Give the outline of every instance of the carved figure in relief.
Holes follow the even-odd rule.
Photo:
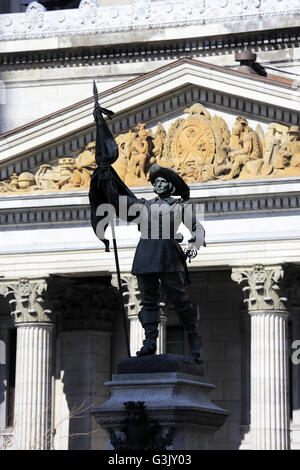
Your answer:
[[[270,123],[265,133],[261,130],[260,133],[260,140],[262,144],[263,152],[263,158],[264,162],[260,172],[261,176],[267,176],[271,175],[274,171],[279,154],[280,147],[285,144],[287,139],[287,135],[288,127],[277,123]]]
[[[171,122],[167,133],[161,121],[158,123],[155,133],[146,129],[146,123],[138,123],[136,128],[116,137],[119,153],[119,159],[112,165],[127,186],[142,186],[149,185],[148,176],[152,164],[156,163],[174,170],[188,183],[204,182],[215,180],[245,179],[256,178],[300,176],[300,128],[294,125],[290,127],[277,123],[270,123],[265,132],[259,124],[254,131],[250,128],[247,120],[242,116],[237,117],[231,133],[224,119],[219,116],[213,116],[198,102],[183,111],[188,114],[187,119],[179,118]],[[0,182],[0,194],[43,191],[48,190],[54,191],[85,188],[89,187],[91,175],[96,166],[95,157],[95,142],[90,142],[77,158],[70,156],[64,156],[55,163],[41,165],[35,174],[28,171],[19,174],[15,174]]]
[[[230,148],[229,157],[232,163],[232,167],[230,172],[221,179],[226,180],[238,177],[249,177],[257,176],[263,163],[262,156],[262,152],[259,141],[258,134],[249,127],[248,122],[245,118],[238,116],[233,127],[230,142]]]
[[[287,133],[288,140],[284,143],[282,145],[279,151],[275,164],[275,170],[274,172],[275,176],[298,176],[300,173],[300,132],[299,127],[294,125],[295,126],[291,126]]]
[[[151,136],[145,128],[145,124],[139,123],[136,127],[137,133],[135,137],[131,143],[131,150],[130,157],[128,163],[128,170],[127,179],[131,178],[132,183],[137,178],[141,179],[146,183],[147,181],[146,174],[147,158],[149,154],[149,149],[148,136]]]
[[[166,132],[162,124],[160,123],[159,122],[153,139],[153,147],[152,151],[155,158],[156,163],[161,164],[162,164],[163,160],[163,153],[165,140],[166,136]]]
[[[153,142],[152,132],[145,129],[145,123],[139,123],[136,127],[136,132],[130,131],[125,134],[122,134],[116,138],[120,154],[120,158],[112,165],[127,185],[131,186],[144,185],[148,185],[147,174],[151,166],[156,160],[152,152]]]
[[[133,139],[135,139],[135,134],[131,129],[127,133],[118,135],[115,140],[118,146],[119,152],[119,157],[117,161],[112,165],[115,170],[123,181],[125,181],[126,176],[128,169],[128,162],[131,156],[131,148]]]

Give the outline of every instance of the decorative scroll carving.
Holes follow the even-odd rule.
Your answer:
[[[248,311],[265,310],[287,310],[284,303],[288,300],[280,295],[280,287],[284,272],[281,266],[270,266],[256,265],[252,267],[233,268],[232,275],[232,279],[239,284],[244,285],[243,290],[245,297],[244,302],[248,304]]]
[[[40,322],[53,322],[53,316],[51,310],[44,308],[45,297],[47,289],[47,283],[45,279],[34,280],[25,278],[14,281],[6,281],[4,280],[0,281],[0,294],[7,298],[11,308],[11,313],[14,317],[15,323]]]
[[[0,34],[1,40],[70,36],[86,34],[90,34],[91,28],[98,34],[110,32],[134,30],[138,28],[149,29],[182,26],[197,24],[211,24],[220,23],[229,25],[233,22],[241,22],[245,20],[260,21],[263,17],[286,16],[294,16],[299,14],[299,5],[289,0],[266,1],[256,0],[220,0],[211,2],[203,0],[159,0],[154,1],[148,0],[135,0],[131,2],[122,2],[118,5],[113,5],[109,1],[107,6],[95,0],[81,0],[77,8],[65,10],[63,14],[52,14],[52,11],[44,11],[44,21],[36,28],[24,28],[24,17],[33,9],[32,4],[34,4],[35,9],[43,7],[37,1],[29,4],[26,13],[0,15],[4,17],[3,25],[0,21]]]
[[[96,22],[97,12],[97,8],[98,6],[96,1],[94,0],[81,0],[79,7],[79,20],[81,24],[89,23],[93,24]]]
[[[34,29],[37,28],[42,28],[44,24],[46,8],[42,5],[37,2],[34,1],[29,4],[26,10],[26,25],[28,30]]]
[[[231,133],[223,117],[213,116],[198,102],[183,111],[189,116],[176,119],[166,131],[162,123],[158,123],[156,130],[146,129],[146,123],[139,123],[127,132],[115,137],[119,148],[119,157],[113,166],[121,178],[129,187],[149,185],[148,176],[151,165],[155,163],[174,169],[188,183],[204,182],[216,180],[276,178],[281,177],[300,176],[300,128],[294,125],[289,128],[279,123],[270,123],[264,133],[260,124],[253,131],[245,117],[237,116]],[[0,193],[8,194],[15,193],[85,189],[89,188],[91,174],[96,167],[95,156],[95,142],[91,142],[76,158],[68,155],[58,159],[57,163],[41,165],[35,174],[27,171],[18,175],[15,173],[8,179],[0,181]]]
[[[132,8],[132,12],[134,21],[138,21],[142,22],[150,17],[151,9],[151,0],[133,0]]]

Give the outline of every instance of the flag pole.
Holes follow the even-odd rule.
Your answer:
[[[119,261],[115,230],[114,221],[112,218],[110,222],[112,234],[113,248],[114,253],[118,285],[120,304],[124,327],[126,347],[128,357],[131,357],[130,350],[128,329],[128,320],[124,304],[123,289],[121,278]],[[95,80],[94,79],[93,85],[94,105],[94,109],[98,108],[101,113],[94,113],[97,128],[95,129],[97,134],[99,122],[98,121],[97,116],[101,118],[102,114],[102,110],[111,119],[114,114],[110,111],[100,107],[98,99],[98,92]],[[105,147],[101,141],[101,153],[102,159],[104,156],[102,152],[105,152]],[[97,143],[97,135],[96,137],[96,145]]]
[[[123,287],[122,285],[120,272],[119,261],[117,246],[115,232],[114,222],[115,221],[111,220],[111,227],[113,244],[113,248],[115,260],[116,269],[117,277],[119,292],[120,301],[124,327],[126,344],[128,358],[132,355],[130,353],[129,336],[128,330],[127,317],[124,302],[123,291]]]

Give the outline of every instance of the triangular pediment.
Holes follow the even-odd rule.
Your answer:
[[[238,115],[243,117],[252,129],[259,124],[262,139],[270,123],[275,122],[287,130],[292,125],[298,125],[300,103],[294,84],[273,77],[269,78],[251,75],[190,59],[181,59],[98,94],[101,105],[114,111],[115,117],[109,124],[115,136],[125,135],[130,131],[138,135],[137,125],[143,123],[145,128],[152,131],[153,138],[160,122],[168,138],[170,128],[176,126],[180,119],[195,118],[200,122],[196,128],[200,133],[206,129],[207,135],[211,132],[215,139],[217,134],[224,131],[227,137],[217,145],[228,145],[233,126]],[[92,151],[85,147],[95,139],[95,124],[93,118],[93,97],[51,114],[0,136],[0,180],[7,180],[15,173],[14,187],[18,189],[15,177],[27,171],[36,174],[43,165],[54,166],[58,164],[58,159],[65,158],[63,164],[68,167],[67,158],[76,158],[85,151]],[[199,103],[207,111],[200,113],[186,110]],[[222,128],[222,119],[227,127],[226,133]],[[55,190],[60,190],[63,186],[57,185]],[[169,141],[169,150],[173,150]],[[205,116],[205,112],[211,117]],[[188,182],[194,182],[193,178]]]

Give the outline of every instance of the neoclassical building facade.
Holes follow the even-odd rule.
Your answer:
[[[105,450],[106,438],[90,411],[108,398],[107,385],[119,360],[127,356],[113,252],[107,253],[91,228],[88,194],[90,177],[95,167],[95,124],[93,118],[93,79],[98,84],[100,104],[116,113],[109,125],[119,146],[119,158],[113,167],[138,197],[151,198],[153,194],[147,175],[153,162],[175,169],[190,186],[191,201],[200,208],[199,216],[206,232],[206,244],[188,266],[192,283],[187,287],[199,313],[199,330],[202,337],[205,374],[216,387],[210,396],[216,404],[230,412],[225,424],[216,432],[210,449],[264,449],[283,450],[300,448],[300,292],[299,288],[300,232],[299,27],[299,6],[297,1],[164,1],[136,0],[129,2],[81,0],[76,8],[48,10],[39,2],[32,2],[21,12],[0,14],[1,131],[0,140],[0,385],[0,444],[2,449]],[[132,356],[144,341],[138,318],[140,296],[131,266],[139,234],[136,225],[119,222],[116,229],[124,297]],[[162,299],[158,352],[187,353],[186,339],[171,306]],[[183,230],[185,248],[189,234]]]

